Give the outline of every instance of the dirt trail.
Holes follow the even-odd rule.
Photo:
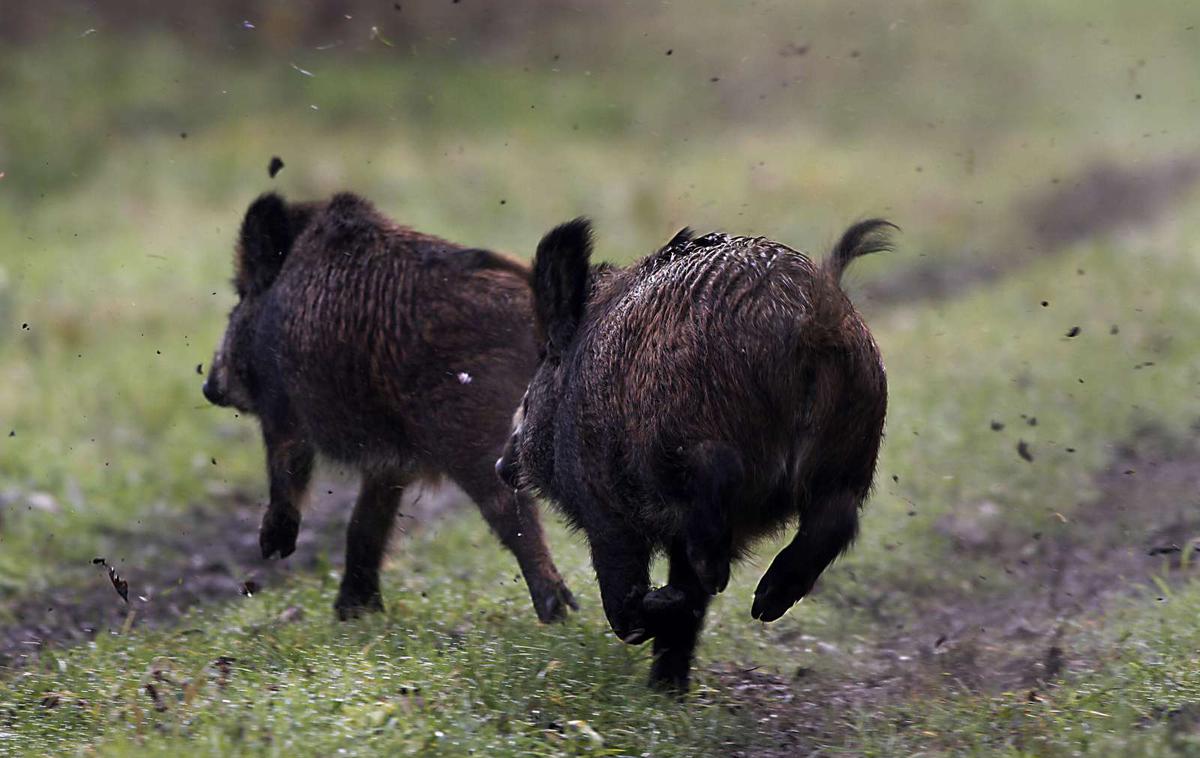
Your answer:
[[[1200,179],[1200,155],[1186,154],[1135,167],[1121,166],[1105,159],[1088,165],[1074,177],[1056,183],[1050,190],[1035,192],[1014,202],[1013,235],[1005,239],[1003,249],[985,249],[974,252],[968,259],[963,256],[913,266],[861,287],[866,308],[878,308],[923,300],[956,297],[1008,275],[1041,258],[1063,251],[1068,245],[1124,229],[1147,227],[1157,222],[1189,193]]]
[[[14,622],[0,627],[0,669],[21,667],[36,661],[44,646],[58,646],[90,640],[98,634],[121,630],[127,623],[138,629],[173,624],[187,611],[198,604],[237,600],[247,591],[254,593],[284,581],[290,574],[313,569],[327,559],[334,567],[342,564],[345,529],[357,490],[356,484],[315,482],[294,555],[284,560],[263,561],[258,544],[258,529],[263,509],[262,502],[239,492],[183,510],[152,515],[134,526],[102,535],[119,547],[103,556],[129,584],[127,606],[114,590],[102,567],[85,560],[61,569],[54,590],[21,598],[10,606]],[[404,501],[396,534],[427,524],[465,503],[465,494],[448,486],[419,491]]]
[[[1022,533],[987,507],[973,507],[938,524],[962,556],[992,560],[998,569],[1013,575],[1013,592],[967,594],[954,586],[911,599],[914,621],[896,631],[898,619],[880,618],[880,628],[896,630],[845,659],[846,678],[838,680],[804,671],[791,678],[719,666],[712,670],[723,688],[738,693],[748,707],[765,713],[762,723],[779,746],[760,755],[801,755],[813,753],[818,745],[839,744],[840,736],[853,733],[853,722],[865,711],[935,693],[955,691],[994,692],[1041,688],[1090,665],[1090,651],[1072,644],[1075,624],[1097,617],[1115,597],[1142,594],[1157,597],[1153,577],[1175,580],[1200,575],[1200,445],[1176,443],[1149,429],[1121,448],[1095,481],[1101,496],[1076,510],[1060,528],[1044,533]],[[1183,550],[1191,552],[1186,570],[1182,565]]]

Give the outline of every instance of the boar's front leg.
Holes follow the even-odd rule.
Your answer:
[[[264,558],[270,558],[277,553],[281,559],[294,553],[301,519],[301,506],[311,478],[315,455],[314,447],[299,434],[295,424],[264,421],[263,428],[270,483],[270,501],[260,529],[260,547]]]
[[[829,495],[815,493],[801,517],[801,523],[797,535],[776,557],[762,578],[756,590],[751,612],[753,618],[768,622],[778,619],[793,605],[810,592],[821,574],[836,557],[850,546],[858,531],[858,507],[863,498],[851,490],[842,490]]]
[[[368,471],[364,473],[362,486],[351,517],[347,533],[346,565],[335,607],[339,619],[346,620],[357,617],[364,612],[383,611],[379,580],[380,570],[390,533],[393,527],[406,480],[401,474],[390,471]]]

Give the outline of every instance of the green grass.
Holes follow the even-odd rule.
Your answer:
[[[202,56],[163,38],[60,37],[13,50],[0,64],[0,117],[0,586],[0,624],[15,600],[54,586],[63,572],[113,548],[118,528],[156,529],[163,514],[207,506],[219,520],[221,493],[232,487],[265,496],[255,424],[206,406],[196,374],[224,328],[233,233],[248,201],[271,186],[299,199],[353,187],[400,221],[462,242],[529,254],[543,230],[581,212],[596,218],[600,258],[629,262],[686,225],[768,235],[818,254],[849,220],[881,212],[904,226],[899,253],[858,263],[851,284],[889,276],[907,266],[1027,247],[1023,200],[1102,157],[1132,164],[1193,151],[1199,66],[1193,6],[1169,1],[1136,13],[1122,3],[902,4],[825,2],[795,13],[784,2],[710,14],[670,7],[626,12],[580,39],[576,29],[520,53],[484,59],[374,47],[346,54]],[[333,578],[322,572],[228,607],[199,608],[177,628],[100,637],[94,645],[50,654],[0,687],[0,752],[336,752],[718,754],[771,739],[712,674],[701,671],[697,696],[684,706],[644,691],[647,651],[623,648],[606,630],[583,548],[556,528],[554,553],[586,606],[565,627],[537,627],[512,564],[475,517],[443,524],[400,549],[386,580],[388,616],[342,626],[331,621]],[[1022,531],[1069,529],[1084,522],[1094,474],[1135,428],[1151,421],[1182,437],[1200,414],[1199,198],[1194,192],[1153,228],[1077,246],[964,298],[870,314],[890,374],[890,416],[880,475],[857,548],[824,577],[820,593],[770,627],[749,621],[751,591],[777,546],[765,546],[714,605],[699,662],[855,679],[858,650],[887,635],[867,602],[880,597],[889,618],[907,618],[906,596],[947,588],[985,597],[1015,590],[995,564],[957,557],[935,524],[957,508],[991,500]],[[1078,644],[1118,651],[1034,704],[1022,694],[970,695],[947,686],[915,701],[883,704],[825,747],[860,752],[1152,753],[1187,738],[1146,715],[1196,700],[1194,619],[1200,592],[1192,585],[1077,629]],[[264,170],[275,153],[288,164],[273,183]],[[1031,443],[1034,464],[1016,456],[1017,438]],[[214,660],[236,657],[224,686]],[[143,687],[149,681],[166,700],[160,713]],[[779,54],[790,43],[812,45],[804,57]],[[288,607],[303,608],[301,621],[278,621]]]
[[[583,719],[617,752],[652,747],[651,754],[693,754],[729,742],[755,741],[757,735],[726,710],[725,694],[702,688],[703,699],[684,708],[642,690],[647,652],[622,648],[606,631],[582,550],[558,531],[554,545],[586,610],[563,628],[536,628],[510,562],[474,518],[448,525],[403,548],[387,580],[390,615],[354,625],[335,625],[328,609],[335,582],[328,576],[300,580],[288,591],[264,594],[226,611],[198,613],[178,630],[103,638],[91,649],[47,657],[40,671],[17,679],[9,730],[32,752],[90,745],[117,752],[145,747],[168,751],[184,743],[212,752],[289,749],[287,739],[316,754],[350,743],[368,750],[432,749],[523,752],[565,750],[555,725]],[[990,497],[1032,529],[1054,523],[1056,511],[1073,519],[1090,474],[1137,424],[1153,418],[1178,431],[1199,414],[1195,360],[1200,311],[1190,294],[1196,271],[1191,254],[1153,252],[1163,242],[1150,236],[1144,253],[1094,245],[1033,268],[998,287],[946,306],[898,311],[876,323],[876,335],[889,358],[893,410],[879,493],[872,501],[858,548],[827,575],[822,593],[770,627],[750,623],[746,607],[758,573],[745,566],[715,606],[700,662],[730,661],[784,671],[802,664],[834,676],[854,659],[851,651],[820,652],[813,640],[839,643],[880,632],[863,613],[840,607],[839,599],[881,585],[915,593],[943,582],[975,582],[971,567],[935,560],[948,552],[931,524],[957,504]],[[883,716],[849,744],[913,746],[955,732],[947,748],[989,749],[1016,739],[1074,740],[1055,732],[1065,721],[1104,730],[1107,717],[1022,703],[1017,696],[984,700],[947,692],[921,709],[901,703],[898,711],[917,723],[903,734],[890,734]],[[1132,659],[1125,667],[1045,697],[1070,704],[1081,698],[1103,714],[1115,692],[1129,721],[1161,702],[1150,677],[1161,670]],[[1147,656],[1184,655],[1144,619],[1110,623],[1107,633],[1135,640]],[[992,417],[1013,421],[1021,412],[1039,416],[1039,426],[1018,432],[1032,440],[1039,459],[1033,466],[1017,458],[1011,440],[988,429]],[[997,736],[984,729],[973,744],[968,734],[946,726],[974,707],[991,709],[982,729],[1002,714],[1029,724]],[[189,701],[157,713],[143,688],[156,665],[173,681],[192,680],[195,691],[161,682],[160,690]],[[222,654],[239,659],[226,690],[215,686],[210,663]],[[1194,590],[1186,590],[1168,606],[1138,609],[1143,616],[1200,604]],[[972,592],[1001,592],[1004,577],[992,569]],[[305,609],[303,622],[282,625],[274,619],[290,605]],[[1164,731],[1130,732],[1134,748]],[[421,709],[400,688],[422,687]],[[1068,341],[1063,334],[1071,324],[1083,325],[1082,335]],[[1132,365],[1151,358],[1156,370],[1132,371]],[[49,692],[59,693],[57,708],[40,705]],[[1003,326],[993,328],[995,312],[1007,314]],[[981,377],[976,369],[985,358],[991,369]],[[1109,323],[1121,323],[1120,335],[1108,334]],[[1127,738],[1108,733],[1101,745]]]
[[[389,613],[352,624],[335,623],[330,609],[337,582],[329,574],[302,579],[286,590],[257,596],[224,610],[194,613],[177,629],[161,633],[101,637],[92,648],[43,659],[40,671],[13,681],[4,728],[8,744],[30,754],[96,749],[103,753],[188,750],[214,754],[239,752],[331,754],[344,747],[361,754],[558,754],[566,750],[598,755],[650,751],[656,755],[695,755],[748,737],[745,720],[725,707],[718,692],[689,709],[648,691],[643,685],[648,651],[616,645],[605,631],[599,604],[590,596],[583,612],[562,626],[539,627],[533,619],[523,583],[514,580],[514,565],[475,520],[450,523],[407,545],[388,579]],[[586,590],[587,571],[579,552],[562,551],[574,584]],[[286,608],[304,608],[300,621],[280,621]],[[224,678],[215,662],[222,656],[236,659]],[[161,712],[144,689],[147,682],[159,689]]]

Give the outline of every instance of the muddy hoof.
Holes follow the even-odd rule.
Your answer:
[[[269,559],[278,552],[279,558],[286,558],[295,551],[300,524],[300,520],[296,514],[270,508],[264,516],[260,531],[260,547],[264,559]]]
[[[340,594],[334,606],[337,617],[340,621],[350,621],[369,613],[381,613],[384,609],[381,596],[377,591],[365,598]]]
[[[564,621],[568,616],[570,610],[579,611],[579,606],[573,595],[567,586],[560,581],[548,592],[543,593],[541,597],[534,599],[534,605],[540,622],[549,624]]]

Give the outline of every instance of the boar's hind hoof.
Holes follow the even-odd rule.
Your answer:
[[[268,510],[264,518],[260,531],[260,546],[263,558],[268,559],[278,552],[279,558],[285,558],[294,553],[300,524],[299,520],[290,514]]]
[[[374,613],[383,612],[384,608],[380,593],[375,593],[366,598],[354,598],[344,597],[340,595],[334,605],[336,614],[340,621],[348,621],[356,619],[368,613]]]
[[[647,630],[640,628],[637,628],[627,631],[622,634],[618,635],[622,642],[631,645],[639,645],[643,644],[651,638]]]
[[[653,621],[666,621],[674,617],[685,616],[688,612],[687,598],[683,591],[669,585],[647,592],[643,599],[643,610],[646,616]]]
[[[580,607],[568,587],[559,581],[551,590],[535,600],[535,607],[540,623],[552,623],[564,621],[567,617],[570,610],[578,611]]]
[[[800,599],[780,585],[767,583],[764,579],[756,590],[750,615],[755,619],[765,622],[775,621],[783,615]]]
[[[654,635],[648,624],[644,614],[643,602],[645,597],[648,593],[648,589],[645,585],[632,587],[625,598],[620,611],[614,616],[610,616],[610,625],[613,631],[622,642],[632,645],[640,645],[651,639]]]

